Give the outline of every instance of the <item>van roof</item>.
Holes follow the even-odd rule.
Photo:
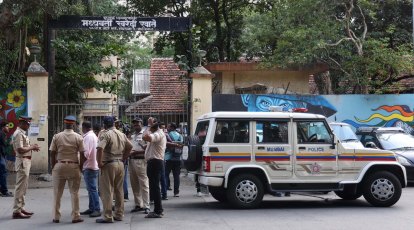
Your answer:
[[[293,118],[314,119],[324,119],[326,118],[322,115],[309,113],[303,113],[283,112],[213,112],[202,115],[196,120],[203,120],[211,118],[250,118],[248,119],[257,118]]]

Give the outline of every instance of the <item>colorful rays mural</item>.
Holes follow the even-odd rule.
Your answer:
[[[354,118],[357,122],[350,120],[343,121],[357,128],[365,126],[374,127],[400,127],[404,129],[408,133],[414,133],[413,125],[414,127],[414,112],[406,105],[395,105],[391,106],[383,105],[375,109],[372,109],[372,111],[385,111],[389,115],[384,115],[379,112],[372,113],[367,119],[361,119],[355,116]],[[377,119],[381,120],[378,123],[372,124],[373,119]]]
[[[7,90],[0,93],[0,120],[6,120],[10,129],[9,135],[13,134],[17,127],[18,123],[18,116],[27,114],[27,102],[26,89],[14,89],[12,90]]]

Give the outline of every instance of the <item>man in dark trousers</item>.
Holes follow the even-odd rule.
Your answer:
[[[143,137],[144,141],[149,142],[145,151],[145,158],[147,161],[147,175],[149,179],[150,192],[150,196],[154,201],[154,212],[150,212],[145,218],[159,218],[163,217],[163,210],[161,200],[160,184],[160,180],[161,172],[164,166],[164,155],[166,147],[166,137],[163,131],[159,127],[159,123],[154,123],[150,128],[150,133],[145,133]]]
[[[97,160],[101,173],[99,187],[100,185],[100,193],[103,205],[103,218],[95,220],[98,223],[113,223],[114,221],[122,221],[124,214],[124,193],[123,189],[124,169],[124,165],[123,163],[128,157],[132,148],[132,144],[125,135],[114,127],[114,118],[109,116],[103,119],[105,129],[99,136],[97,151]],[[112,205],[113,197],[115,200],[115,213],[112,212]]]
[[[6,150],[9,145],[10,147],[10,142],[8,137],[7,137],[9,130],[9,128],[7,124],[7,121],[1,119],[0,124],[0,188],[1,196],[6,197],[13,197],[12,193],[8,191],[7,182],[7,170],[6,165],[7,161],[6,158],[7,152]]]

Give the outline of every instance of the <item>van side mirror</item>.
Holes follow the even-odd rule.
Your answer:
[[[331,134],[331,138],[332,142],[330,147],[331,149],[335,149],[336,144],[338,141],[335,135],[333,134]]]

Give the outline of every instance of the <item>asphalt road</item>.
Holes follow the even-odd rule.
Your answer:
[[[137,213],[132,214],[128,212],[133,208],[134,204],[132,200],[125,203],[126,214],[123,221],[110,224],[95,224],[95,218],[85,217],[85,223],[71,224],[71,208],[69,191],[65,190],[62,200],[62,214],[61,223],[57,224],[52,223],[53,216],[52,211],[53,192],[52,188],[44,188],[30,189],[26,197],[26,208],[36,213],[30,220],[11,220],[13,198],[0,197],[0,230],[41,229],[97,229],[102,230],[109,229],[113,230],[134,229],[148,230],[155,229],[177,230],[188,229],[251,229],[255,230],[270,229],[285,229],[294,230],[309,229],[313,230],[328,229],[360,230],[371,229],[379,230],[384,229],[412,229],[411,224],[414,218],[414,187],[404,189],[400,201],[392,207],[386,208],[378,208],[370,206],[363,198],[351,202],[342,200],[333,194],[308,196],[304,194],[294,194],[290,197],[275,197],[267,196],[259,209],[249,210],[236,210],[217,202],[210,196],[196,197],[193,185],[187,178],[183,178],[183,184],[180,198],[170,197],[168,201],[162,202],[166,213],[163,219],[144,219],[145,214]],[[88,200],[86,190],[82,188],[80,192],[81,198],[81,212],[87,208]]]

